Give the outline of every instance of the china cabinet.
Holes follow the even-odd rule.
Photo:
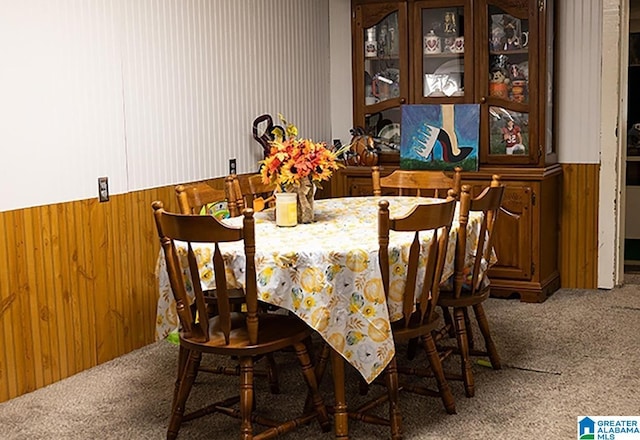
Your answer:
[[[381,166],[387,173],[399,167],[402,106],[406,104],[477,104],[479,108],[479,124],[478,171],[463,173],[463,183],[471,184],[476,192],[489,182],[493,174],[499,174],[506,185],[504,208],[509,212],[500,218],[495,240],[498,263],[490,272],[494,296],[519,296],[522,301],[536,302],[543,301],[560,286],[558,267],[559,192],[561,188],[561,172],[553,136],[553,39],[554,5],[552,0],[410,0],[400,1],[352,0],[352,13],[354,126],[360,127],[377,142],[381,149]],[[368,167],[350,167],[340,170],[331,188],[334,196],[369,194]]]

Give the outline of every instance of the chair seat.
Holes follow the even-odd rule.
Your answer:
[[[490,296],[490,285],[486,285],[481,291],[477,291],[472,295],[470,291],[463,289],[459,298],[455,298],[455,292],[450,290],[440,290],[440,295],[438,299],[438,305],[442,307],[470,307],[483,302]]]
[[[231,330],[228,344],[226,344],[224,336],[220,328],[220,321],[218,316],[211,318],[209,322],[209,341],[204,341],[203,335],[191,334],[189,340],[180,332],[180,343],[190,349],[196,349],[204,352],[230,356],[256,356],[269,353],[283,349],[303,340],[312,334],[312,329],[297,317],[275,314],[260,314],[260,330],[258,336],[259,340],[256,345],[250,346],[248,331],[246,324],[246,316],[241,313],[231,313]]]
[[[391,324],[392,331],[395,342],[405,342],[418,337],[429,333],[437,329],[440,324],[439,314],[433,311],[430,321],[427,323],[410,322],[409,327],[404,329],[403,325],[403,321],[397,321]]]

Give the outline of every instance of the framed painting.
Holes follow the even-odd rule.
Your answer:
[[[402,105],[401,122],[400,168],[407,170],[452,170],[458,166],[467,171],[478,171],[479,121],[479,104],[443,104],[441,105]]]

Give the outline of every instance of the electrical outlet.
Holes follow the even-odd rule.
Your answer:
[[[98,187],[99,201],[101,202],[105,202],[109,201],[108,177],[99,177],[98,180]]]
[[[229,160],[229,174],[237,174],[236,159],[234,158],[230,159]]]

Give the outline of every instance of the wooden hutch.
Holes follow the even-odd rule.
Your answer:
[[[479,108],[479,147],[477,153],[478,171],[464,172],[463,183],[472,184],[475,191],[488,184],[493,174],[499,174],[506,185],[504,205],[513,215],[502,215],[494,241],[499,262],[491,269],[492,295],[502,297],[519,296],[522,301],[541,302],[560,287],[558,262],[559,205],[562,173],[558,163],[553,133],[553,34],[554,6],[552,0],[352,0],[352,14],[354,126],[361,127],[383,145],[379,163],[386,174],[402,166],[399,150],[402,108],[406,104],[476,104]],[[332,180],[331,191],[333,196],[372,195],[370,167],[349,166],[339,171]]]

